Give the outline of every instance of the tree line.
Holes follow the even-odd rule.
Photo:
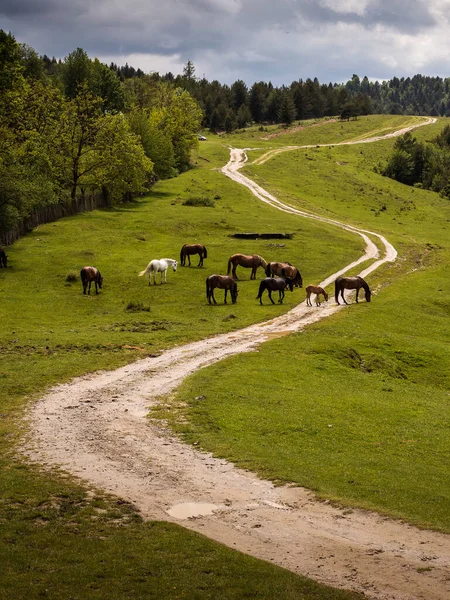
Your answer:
[[[255,82],[250,88],[241,79],[228,86],[216,80],[210,82],[204,78],[196,77],[194,64],[188,60],[182,74],[175,76],[171,73],[155,76],[185,89],[197,100],[203,111],[202,126],[213,131],[231,131],[245,127],[250,123],[268,124],[281,123],[290,125],[292,121],[336,116],[346,119],[369,114],[390,114],[450,116],[450,78],[430,77],[419,75],[412,77],[371,82],[366,76],[361,79],[355,73],[347,83],[320,83],[318,78],[294,81],[288,86],[275,87],[269,82]],[[113,64],[109,67],[122,77],[122,69]]]
[[[68,203],[85,195],[100,194],[111,204],[137,193],[144,192],[159,178],[171,177],[189,168],[190,152],[197,143],[197,133],[201,125],[202,111],[188,91],[170,82],[141,73],[136,77],[122,78],[97,59],[91,60],[80,47],[61,61],[41,57],[29,46],[17,43],[13,35],[0,30],[0,231],[9,232],[36,211],[53,204]]]
[[[446,198],[450,198],[450,127],[448,124],[437,137],[431,140],[430,145],[419,141],[409,132],[397,139],[392,153],[384,167],[377,167],[377,171],[384,175],[404,184],[434,191]]]

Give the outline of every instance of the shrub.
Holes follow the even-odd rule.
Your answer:
[[[76,271],[70,271],[67,276],[66,279],[66,281],[70,283],[78,281],[79,275]]]

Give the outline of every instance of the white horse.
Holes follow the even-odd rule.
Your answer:
[[[139,276],[149,275],[149,285],[151,285],[151,277],[153,272],[154,283],[156,286],[156,273],[159,272],[161,273],[161,277],[160,284],[162,284],[164,276],[164,283],[167,283],[166,275],[168,269],[171,265],[174,272],[177,270],[178,263],[177,260],[172,259],[168,258],[164,258],[159,260],[155,259],[150,262],[146,268],[146,269],[140,272]]]

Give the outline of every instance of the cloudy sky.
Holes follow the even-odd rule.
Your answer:
[[[63,58],[79,46],[92,58],[97,57],[103,62],[127,63],[146,72],[152,71],[180,73],[188,59],[194,62],[197,76],[226,83],[241,79],[250,85],[257,80],[272,81],[275,85],[290,84],[293,80],[317,77],[321,83],[348,81],[354,74],[379,80],[420,74],[445,77],[450,76],[450,0],[12,0],[0,0],[0,28],[12,32],[17,41],[31,45],[38,53]]]

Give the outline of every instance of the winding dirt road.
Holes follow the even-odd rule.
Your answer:
[[[266,340],[292,332],[344,308],[330,302],[324,308],[308,308],[304,302],[286,314],[267,322],[170,350],[155,358],[148,358],[111,372],[95,373],[54,388],[33,407],[29,416],[32,435],[25,451],[32,460],[51,466],[57,465],[84,480],[132,502],[146,519],[173,521],[241,551],[334,586],[364,592],[368,598],[406,600],[447,600],[450,596],[450,536],[421,530],[367,511],[340,509],[316,500],[308,490],[290,486],[278,487],[230,464],[183,444],[161,425],[149,422],[146,416],[150,406],[175,389],[186,376],[227,356],[254,350]],[[223,169],[224,174],[249,188],[260,199],[286,212],[335,224],[362,236],[366,244],[365,253],[359,260],[327,278],[321,285],[326,287],[340,274],[363,262],[371,263],[361,274],[366,275],[385,262],[395,260],[397,251],[381,235],[297,210],[282,203],[239,172],[247,158],[244,150],[231,149],[230,161]],[[372,240],[376,236],[385,249],[382,257]]]

